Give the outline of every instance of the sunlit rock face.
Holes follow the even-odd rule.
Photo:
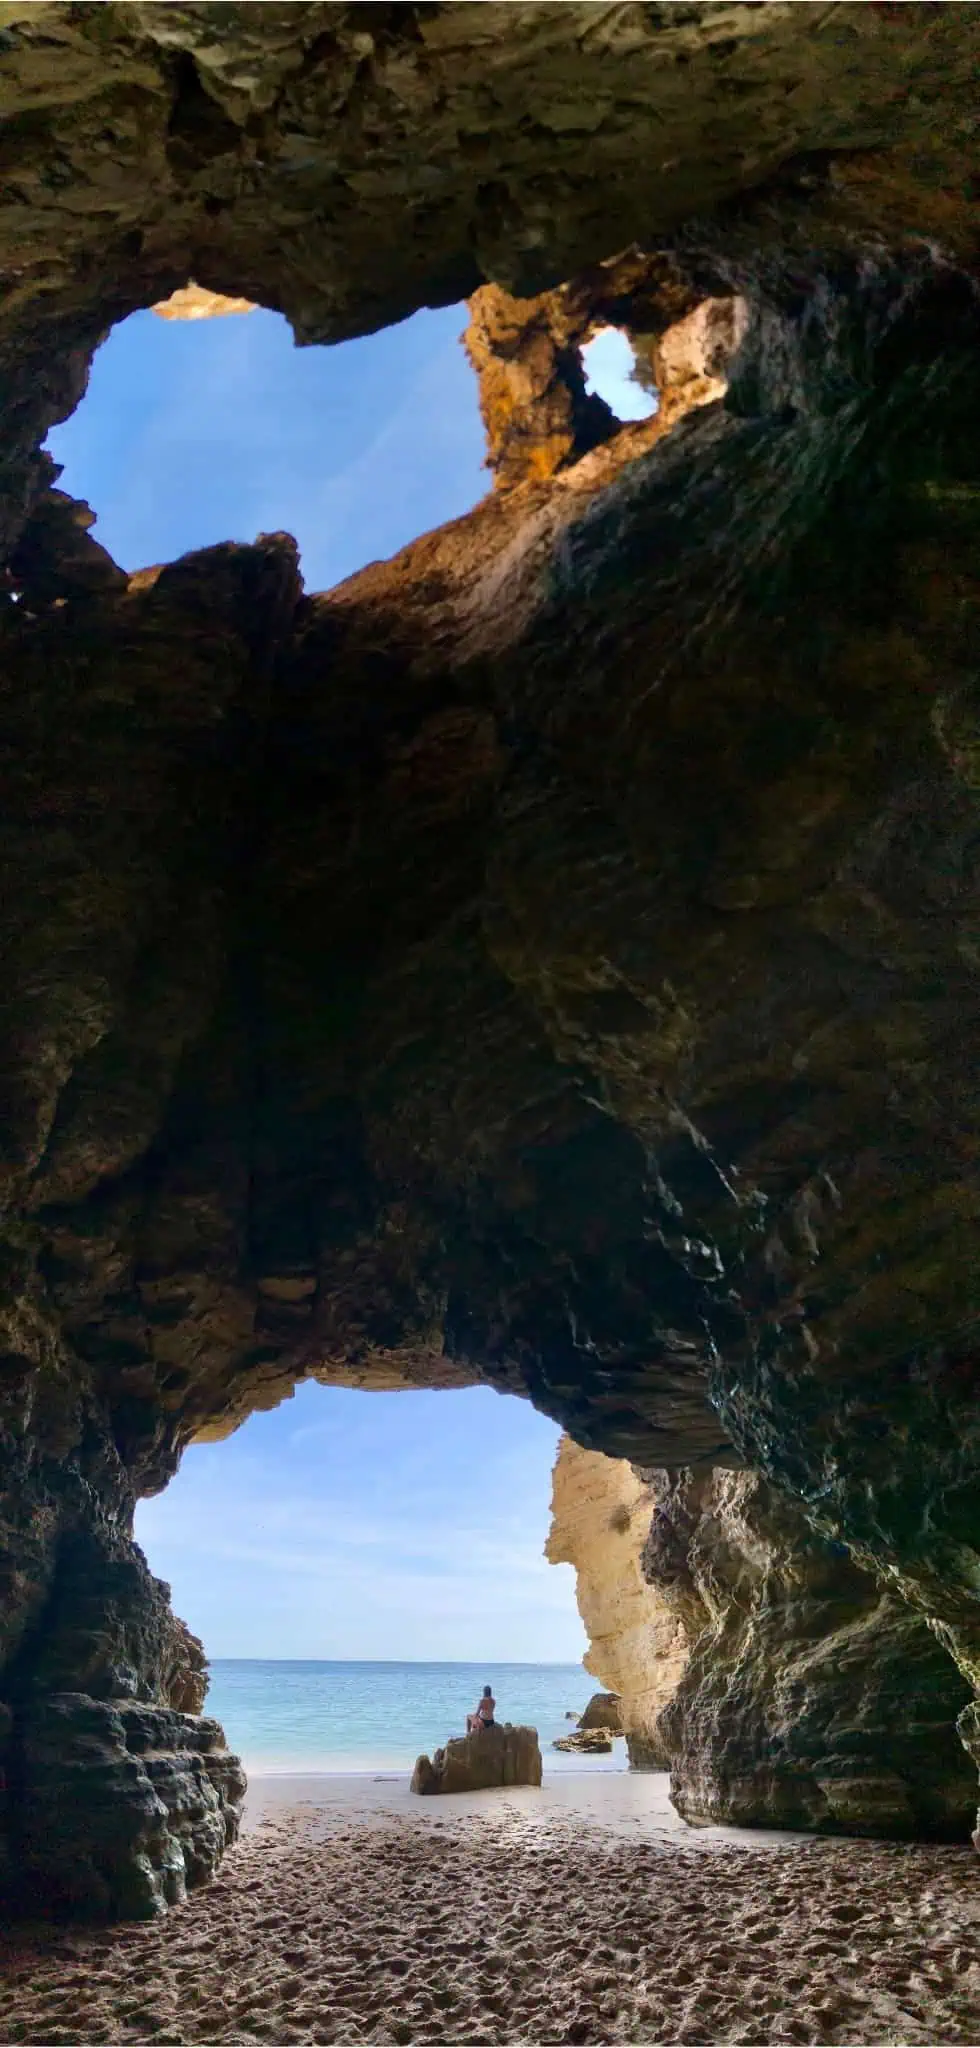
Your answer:
[[[171,1712],[156,1595],[130,1539],[134,1498],[165,1483],[188,1440],[223,1433],[309,1373],[354,1386],[491,1384],[530,1397],[587,1448],[659,1470],[750,1468],[824,1540],[922,1614],[970,1680],[980,1677],[977,1355],[977,582],[976,11],[756,6],[214,9],[7,7],[3,59],[13,165],[0,199],[3,587],[0,602],[5,974],[0,992],[4,1771],[13,1868],[41,1813],[58,1698]],[[91,348],[113,320],[187,285],[285,310],[302,339],[341,337],[468,291],[497,487],[472,514],[322,596],[303,594],[288,536],[214,549],[127,579],[98,546],[38,445],[83,391]],[[724,1745],[708,1757],[714,1678],[691,1658],[689,1810],[760,1798],[749,1738],[759,1694],[726,1709]],[[581,400],[578,343],[601,319],[642,341],[663,393],[656,420],[623,430]],[[81,1600],[76,1555],[120,1565],[138,1610],[106,1662],[101,1599]],[[46,1886],[83,1893],[87,1829],[47,1837]],[[203,1757],[174,1726],[203,1789],[185,1882],[219,1852]],[[103,1907],[122,1911],[149,1834],[130,1824]],[[893,1827],[926,1824],[921,1770],[901,1765]],[[959,1782],[941,1737],[922,1736],[955,1808]],[[98,1741],[133,1754],[122,1708]],[[153,1866],[177,1872],[166,1822]]]
[[[659,1726],[660,1711],[672,1698],[687,1661],[690,1638],[683,1614],[648,1583],[643,1568],[643,1552],[655,1500],[654,1488],[627,1461],[580,1448],[568,1435],[561,1438],[553,1477],[552,1521],[545,1553],[552,1563],[569,1563],[575,1568],[577,1605],[590,1643],[583,1662],[618,1698],[618,1723],[627,1740],[630,1763],[637,1768],[667,1770],[670,1760]]]
[[[494,485],[502,489],[566,472],[588,452],[616,440],[620,464],[627,450],[632,459],[651,448],[686,412],[724,397],[729,366],[743,339],[749,316],[743,299],[731,292],[707,299],[675,261],[632,250],[535,299],[516,298],[495,285],[474,294],[465,344],[480,383],[481,406]],[[605,325],[631,328],[659,402],[654,417],[632,427],[626,440],[620,422],[601,396],[587,393],[582,348]]]
[[[600,1692],[591,1697],[578,1721],[578,1731],[595,1731],[622,1734],[619,1694]]]
[[[203,319],[247,313],[256,309],[251,301],[209,291],[193,282],[189,283],[152,307],[152,311],[162,318],[181,321]]]

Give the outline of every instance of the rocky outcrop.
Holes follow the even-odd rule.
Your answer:
[[[519,1785],[541,1786],[542,1762],[536,1729],[504,1723],[492,1728],[450,1739],[444,1747],[436,1750],[432,1759],[423,1754],[416,1762],[410,1790],[421,1795],[467,1792]]]
[[[147,1918],[182,1901],[189,1889],[211,1877],[223,1851],[236,1838],[246,1785],[240,1761],[228,1752],[218,1722],[124,1699],[98,1700],[76,1693],[48,1694],[26,1715],[15,1757],[19,1777],[11,1855],[17,1897],[32,1909],[99,1918]]]
[[[14,593],[34,617],[38,610],[82,598],[127,590],[127,577],[90,533],[96,516],[91,507],[54,488],[54,480],[62,471],[45,453],[40,459],[49,487],[37,500],[4,567],[3,597]]]
[[[743,338],[748,315],[741,298],[732,294],[706,299],[681,266],[669,258],[633,249],[534,299],[517,298],[493,285],[474,294],[464,343],[478,378],[490,469],[498,489],[555,476],[621,432],[621,423],[601,397],[587,393],[582,348],[594,333],[605,326],[622,326],[633,337],[658,400],[655,416],[632,429],[625,444],[634,457],[651,448],[687,412],[723,397],[730,364]]]
[[[591,1698],[578,1722],[579,1731],[604,1730],[618,1735],[625,1732],[621,1724],[621,1702],[619,1694],[607,1693],[597,1693]]]
[[[248,313],[255,309],[254,303],[246,299],[208,291],[192,281],[171,294],[168,298],[154,305],[151,310],[159,316],[169,320],[194,320]]]
[[[684,1617],[648,1582],[643,1569],[643,1550],[656,1497],[652,1485],[626,1461],[583,1449],[566,1435],[560,1439],[552,1481],[552,1521],[545,1552],[552,1563],[569,1563],[575,1568],[577,1604],[589,1642],[584,1665],[615,1691],[595,1696],[578,1726],[615,1725],[626,1737],[631,1766],[664,1771],[670,1762],[659,1726],[660,1711],[672,1697],[687,1660],[689,1639]],[[592,1719],[593,1706],[602,1715],[609,1697],[615,1698],[618,1723]]]
[[[600,1727],[595,1727],[588,1730],[580,1729],[569,1735],[554,1739],[551,1746],[558,1751],[589,1754],[610,1753],[613,1748],[613,1731]]]
[[[670,1758],[672,1801],[686,1820],[881,1836],[964,1839],[975,1793],[967,1758],[955,1731],[969,1688],[920,1616],[855,1565],[842,1544],[822,1538],[806,1523],[798,1507],[751,1474],[720,1473],[709,1483],[692,1475],[650,1474],[657,1501],[642,1558],[653,1596],[678,1614],[690,1643],[690,1655],[658,1723]]]
[[[549,1557],[575,1564],[578,1605],[591,1639],[586,1665],[606,1677],[623,1675],[619,1711],[633,1768],[671,1771],[671,1799],[687,1821],[824,1830],[841,1833],[963,1838],[973,1796],[969,1764],[955,1730],[969,1692],[924,1621],[856,1565],[842,1544],[819,1537],[796,1506],[751,1474],[640,1471],[585,1451],[563,1438],[556,1461]]]
[[[19,1490],[32,1509],[27,1527],[5,1526],[5,1701],[0,1719],[4,1827],[0,1844],[0,1892],[6,1905],[100,1917],[146,1917],[181,1900],[186,1890],[206,1880],[237,1831],[246,1782],[239,1760],[228,1753],[220,1726],[201,1712],[207,1688],[207,1666],[201,1642],[171,1612],[168,1586],[153,1577],[126,1528],[104,1516],[94,1521],[73,1460],[61,1473],[39,1461]],[[5,1470],[4,1501],[18,1501],[9,1464]]]
[[[976,1394],[978,1105],[970,1047],[977,1006],[977,369],[975,9],[757,6],[214,9],[11,5],[2,18],[7,170],[0,206],[0,477],[4,975],[0,991],[1,1722],[9,1753],[8,1840],[23,1840],[48,1767],[33,1735],[63,1696],[163,1710],[182,1657],[131,1537],[134,1498],[167,1482],[186,1442],[223,1433],[312,1373],[348,1385],[489,1385],[529,1397],[589,1450],[686,1477],[667,1514],[684,1559],[707,1515],[725,1565],[677,1569],[670,1598],[720,1655],[690,1653],[674,1775],[688,1810],[838,1814],[933,1830],[959,1808],[961,1765],[948,1731],[965,1680],[980,1685],[980,1435]],[[489,285],[472,322],[499,486],[473,513],[324,596],[304,595],[288,537],[214,549],[127,579],[97,546],[39,444],[82,393],[91,349],[113,320],[187,285],[287,311],[301,339],[334,338]],[[581,398],[577,341],[601,317],[642,343],[662,389],[656,422],[621,431]],[[722,1466],[766,1479],[752,1515]],[[899,1664],[916,1671],[914,1705],[896,1705]],[[764,1744],[781,1759],[775,1791],[765,1790]],[[865,1685],[869,1629],[882,1653]]]

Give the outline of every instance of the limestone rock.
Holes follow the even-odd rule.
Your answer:
[[[671,1797],[688,1821],[823,1829],[842,1833],[962,1837],[972,1796],[969,1772],[953,1733],[966,1693],[921,1618],[880,1591],[873,1578],[856,1567],[841,1545],[821,1539],[792,1504],[750,1475],[640,1472],[561,1440],[556,1466],[549,1554],[575,1563],[578,1605],[592,1637],[586,1663],[625,1682],[620,1708],[632,1768],[671,1772]]]
[[[11,1432],[8,1403],[5,1473],[0,1505],[8,1513],[17,1488],[32,1508],[25,1525],[6,1519],[0,1579],[4,1589],[5,1705],[0,1711],[1,1820],[5,1823],[0,1848],[0,1889],[8,1909],[65,1911],[99,1917],[144,1917],[182,1899],[186,1890],[207,1880],[237,1830],[246,1778],[216,1722],[200,1715],[208,1683],[203,1646],[170,1609],[168,1587],[152,1575],[126,1527],[126,1515],[99,1512],[75,1455],[55,1459],[50,1434],[36,1424],[31,1443]],[[99,1443],[99,1408],[91,1401],[88,1428]]]
[[[161,1684],[162,1695],[167,1704],[186,1715],[199,1715],[203,1707],[209,1684],[208,1664],[203,1643],[179,1618],[173,1617],[174,1625],[171,1641],[171,1650]]]
[[[847,292],[814,287],[802,325],[786,285],[758,287],[726,403],[700,407],[634,461],[611,439],[547,482],[517,485],[324,598],[304,600],[287,541],[216,549],[85,597],[83,631],[73,607],[4,612],[9,976],[3,994],[7,1233],[3,1399],[11,1595],[1,1621],[14,1684],[160,1701],[162,1663],[134,1620],[109,1641],[72,1559],[173,1471],[184,1442],[282,1396],[301,1372],[526,1391],[595,1449],[702,1467],[750,1454],[920,1604],[968,1664],[971,1599],[957,1514],[974,1425],[957,1347],[976,1274],[969,1230],[942,1230],[942,1256],[922,1262],[919,1224],[894,1208],[913,1153],[922,1202],[957,1215],[968,1090],[947,1049],[952,1001],[969,1002],[967,827],[975,809],[968,722],[973,293],[920,251],[917,271],[868,268]],[[852,1430],[854,1388],[834,1375],[853,1335],[868,1426]],[[937,561],[958,590],[954,622],[935,626]],[[947,1361],[879,1374],[867,1361],[887,1332],[888,1357]],[[949,1518],[931,1564],[912,1533]],[[821,662],[811,650],[812,592],[820,594]]]
[[[190,282],[150,309],[160,317],[171,320],[194,320],[248,313],[255,309],[254,303],[246,299],[213,292]]]
[[[858,4],[828,17],[774,0],[719,8],[709,0],[652,13],[588,4],[454,5],[377,20],[352,8],[214,11],[201,0],[179,6],[107,4],[88,16],[69,4],[8,0],[3,17],[4,110],[17,151],[0,210],[0,269],[12,280],[0,326],[0,363],[14,375],[0,502],[10,527],[22,511],[30,451],[72,403],[73,374],[110,321],[183,289],[192,274],[202,289],[285,309],[303,339],[336,339],[404,317],[422,303],[450,303],[490,278],[514,293],[538,293],[638,240],[657,244],[724,207],[729,245],[746,222],[754,241],[811,248],[913,236],[960,255],[971,250],[972,121],[977,38],[974,9],[890,14]],[[945,107],[941,145],[933,117],[937,96]]]
[[[619,1694],[601,1692],[592,1696],[579,1720],[579,1729],[584,1731],[600,1729],[609,1731],[615,1734],[621,1734],[625,1732],[621,1724],[621,1703]]]
[[[464,345],[480,381],[480,402],[487,437],[488,461],[496,487],[507,488],[561,474],[588,453],[618,437],[623,426],[601,397],[586,392],[582,347],[594,333],[606,326],[625,326],[645,363],[659,401],[654,417],[629,431],[629,444],[635,456],[652,447],[686,412],[724,397],[729,367],[746,332],[749,311],[737,295],[705,299],[680,266],[668,257],[632,249],[556,289],[532,299],[514,297],[497,286],[487,286],[473,295]]]
[[[533,1728],[504,1723],[489,1729],[450,1739],[444,1747],[436,1750],[432,1759],[425,1755],[418,1757],[410,1786],[413,1792],[424,1794],[463,1792],[518,1785],[541,1786],[542,1762],[537,1733]]]
[[[626,1748],[630,1768],[635,1771],[662,1774],[669,1771],[671,1760],[665,1737],[659,1730],[652,1736],[631,1732],[626,1736]]]
[[[809,1529],[796,1506],[753,1475],[720,1474],[711,1482],[662,1473],[651,1476],[658,1499],[643,1557],[653,1593],[681,1612],[691,1646],[688,1662],[659,1722],[670,1757],[672,1801],[686,1820],[882,1836],[963,1840],[975,1796],[970,1761],[956,1737],[956,1720],[968,1697],[967,1685],[920,1616],[881,1588],[834,1543]]]
[[[582,1729],[553,1741],[552,1747],[560,1751],[589,1754],[612,1752],[613,1746],[613,1731],[603,1727],[597,1726],[587,1730]]]
[[[105,549],[93,539],[88,530],[95,522],[95,514],[89,506],[52,487],[38,497],[7,563],[9,586],[30,613],[54,603],[127,588],[127,578]],[[51,475],[61,474],[57,465],[50,464]]]
[[[82,1789],[51,1886],[118,1910],[144,1852],[165,1896],[174,1830],[117,1713],[194,1698],[201,1676],[131,1538],[135,1498],[167,1483],[188,1441],[222,1434],[312,1373],[345,1385],[488,1385],[531,1398],[588,1449],[658,1473],[644,1557],[687,1662],[668,1706],[633,1728],[637,1745],[669,1727],[677,1798],[688,1810],[937,1831],[961,1825],[964,1769],[950,1727],[980,1669],[980,1509],[977,1000],[978,362],[975,97],[980,21],[976,8],[467,5],[400,9],[11,5],[2,18],[5,166],[0,204],[2,906],[0,910],[0,1687],[6,1714],[8,1869],[27,1823],[55,1831],[58,1746]],[[498,488],[470,514],[324,595],[305,596],[288,536],[217,548],[124,579],[56,484],[41,442],[81,396],[92,351],[113,321],[179,291],[192,275],[203,290],[285,310],[301,340],[343,337],[470,291]],[[621,431],[583,398],[574,352],[598,317],[641,339],[664,400],[655,422]],[[63,1697],[94,1703],[86,1753]],[[743,1494],[721,1466],[761,1475],[770,1493]]]
[[[19,1846],[18,1903],[95,1918],[147,1918],[181,1901],[189,1888],[210,1878],[225,1847],[236,1838],[246,1782],[239,1762],[226,1751],[221,1728],[212,1720],[125,1700],[95,1700],[79,1694],[54,1694],[23,1712],[14,1757]]]
[[[552,1562],[568,1562],[575,1568],[577,1605],[589,1640],[585,1666],[615,1690],[590,1702],[578,1726],[605,1725],[592,1718],[596,1701],[617,1700],[617,1730],[626,1736],[630,1761],[635,1768],[667,1769],[668,1760],[659,1726],[659,1714],[673,1694],[687,1659],[690,1641],[682,1618],[644,1576],[643,1552],[655,1499],[653,1488],[627,1461],[584,1450],[566,1435],[560,1439],[552,1480],[552,1520],[545,1553]]]

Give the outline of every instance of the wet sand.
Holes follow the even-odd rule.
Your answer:
[[[666,1778],[596,1774],[550,1778],[542,1788],[422,1801],[397,1777],[256,1780],[251,1790],[244,1834],[213,1884],[156,1924],[110,1930],[17,1929],[0,1935],[0,2042],[41,2043],[929,2043],[980,2043],[980,1870],[974,1851],[683,1828],[666,1799]]]

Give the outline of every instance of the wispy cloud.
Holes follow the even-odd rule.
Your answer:
[[[65,466],[64,487],[89,499],[97,512],[97,537],[130,569],[223,539],[252,540],[259,531],[286,529],[297,536],[308,588],[327,588],[369,560],[392,553],[422,531],[467,509],[487,487],[475,379],[458,341],[466,309],[420,314],[395,329],[332,348],[295,349],[286,321],[274,314],[181,325],[139,314],[116,329],[95,360],[88,394],[74,417],[51,436],[51,447]]]
[[[286,1410],[254,1418],[228,1444],[192,1450],[171,1489],[139,1510],[138,1532],[154,1568],[172,1582],[176,1604],[217,1655],[348,1656],[577,1660],[584,1646],[569,1568],[548,1566],[543,1557],[557,1429],[524,1404],[474,1389],[465,1394],[371,1395],[307,1386],[295,1397],[300,1423]]]

